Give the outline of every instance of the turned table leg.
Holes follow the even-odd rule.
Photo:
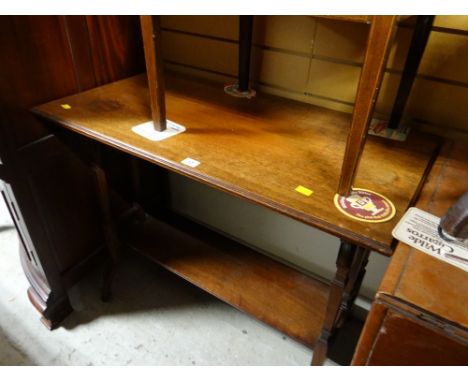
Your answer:
[[[369,251],[348,242],[342,240],[336,263],[337,269],[335,276],[331,284],[325,318],[321,333],[314,348],[312,362],[313,366],[323,365],[327,354],[330,338],[337,327],[342,324],[354,301],[365,273],[365,267],[369,253]]]
[[[92,170],[93,168],[96,180],[101,218],[103,222],[104,235],[109,256],[105,267],[101,297],[102,301],[108,301],[111,296],[111,287],[115,272],[116,263],[119,256],[119,243],[114,224],[111,213],[109,195],[109,190],[106,176],[104,170],[99,165],[93,165]]]
[[[355,254],[350,273],[347,285],[346,285],[343,297],[336,320],[335,325],[337,329],[341,327],[348,317],[352,307],[360,289],[364,277],[366,272],[366,265],[367,265],[370,252],[369,250],[361,247],[358,247]]]

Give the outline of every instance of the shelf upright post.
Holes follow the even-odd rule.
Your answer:
[[[250,62],[251,60],[251,48],[252,38],[253,20],[253,16],[245,16],[240,15],[239,18],[239,65],[238,82],[239,80],[238,90],[241,92],[248,92],[249,90]]]
[[[416,23],[404,68],[402,74],[401,80],[393,108],[389,119],[388,126],[389,129],[398,129],[399,125],[409,97],[417,72],[420,63],[428,41],[435,16],[431,15],[421,15],[417,17]]]
[[[239,18],[239,36],[238,59],[238,84],[229,84],[224,87],[224,91],[231,96],[250,99],[256,95],[255,90],[249,88],[250,76],[251,51],[253,27],[253,20],[254,16],[250,15],[241,15]]]
[[[373,16],[372,18],[365,57],[360,77],[352,118],[350,130],[348,136],[341,172],[339,184],[337,193],[341,196],[347,196],[351,193],[353,184],[366,139],[367,133],[383,75],[385,69],[385,65],[397,16]]]
[[[163,132],[166,128],[166,119],[165,100],[164,87],[163,64],[161,51],[160,36],[161,37],[159,16],[140,16],[141,27],[144,49],[145,59],[150,97],[151,112],[155,130]]]
[[[313,349],[312,366],[320,366],[324,364],[326,357],[331,337],[336,328],[336,324],[342,302],[343,304],[346,289],[349,284],[350,275],[352,271],[353,259],[358,250],[357,246],[346,241],[342,240],[339,251],[336,263],[337,269],[335,276],[331,284],[323,326],[319,337]]]

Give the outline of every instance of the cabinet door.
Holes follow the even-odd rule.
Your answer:
[[[15,131],[24,126],[30,127],[29,131],[48,131],[29,111],[9,106],[0,110],[0,147],[2,186],[2,195],[6,202],[21,239],[22,266],[31,285],[28,294],[34,306],[40,311],[47,326],[52,328],[71,310],[66,292],[67,287],[74,283],[93,260],[103,252],[103,238],[97,205],[96,186],[91,170],[52,134],[46,134],[26,144],[16,139]]]
[[[97,201],[94,186],[94,177],[84,163],[54,136],[49,128],[35,119],[28,111],[30,107],[102,84],[141,72],[144,66],[138,17],[134,16],[0,16],[0,44],[2,55],[0,62],[0,177],[4,182],[2,194],[8,205],[21,239],[21,258],[23,267],[31,285],[28,293],[31,300],[38,309],[49,327],[54,326],[70,309],[66,293],[67,287],[79,278],[103,249],[103,237],[96,207]]]

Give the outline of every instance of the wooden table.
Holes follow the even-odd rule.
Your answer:
[[[135,77],[39,107],[36,112],[74,131],[165,168],[284,214],[340,238],[342,242],[337,259],[337,271],[331,285],[309,278],[290,268],[273,262],[253,251],[220,237],[173,219],[170,225],[149,219],[135,229],[127,228],[123,239],[129,246],[227,302],[273,325],[314,348],[313,365],[323,364],[332,333],[341,326],[360,288],[370,250],[391,255],[393,239],[390,234],[394,222],[371,224],[348,219],[334,208],[334,195],[348,196],[357,177],[360,186],[386,195],[396,206],[398,218],[416,198],[437,146],[429,136],[414,136],[404,144],[371,140],[365,146],[368,128],[384,69],[397,16],[345,17],[348,21],[370,23],[367,47],[352,116],[265,95],[251,100],[228,98],[218,85],[178,76],[166,77],[163,71],[158,17],[142,16],[141,23],[148,82],[144,77]],[[186,126],[187,133],[156,144],[135,135],[130,127],[151,120],[155,129],[162,132],[166,127],[166,118]],[[111,254],[117,252],[117,240],[109,214],[105,175],[98,165],[96,170],[106,235]],[[250,22],[239,28],[244,34],[239,43],[239,83],[248,86],[248,68],[246,56]],[[181,163],[186,158],[194,159],[201,164],[195,169]],[[307,197],[296,192],[298,185],[310,189]]]
[[[266,207],[340,238],[342,242],[337,260],[337,273],[331,284],[316,280],[217,234],[177,219],[164,222],[151,218],[131,226],[120,240],[174,272],[232,305],[274,326],[309,346],[315,346],[313,364],[320,364],[324,361],[330,335],[342,322],[359,290],[370,249],[389,256],[394,245],[391,231],[405,210],[414,203],[439,145],[433,137],[415,131],[405,143],[368,137],[358,174],[359,187],[370,189],[385,195],[396,205],[396,217],[385,223],[371,224],[350,219],[336,210],[333,200],[337,189],[351,115],[263,94],[249,101],[228,96],[218,84],[179,75],[166,75],[166,111],[168,119],[186,127],[186,132],[160,142],[149,141],[132,132],[132,126],[151,120],[148,89],[145,75],[129,78],[36,107],[34,113],[67,129],[218,189]],[[309,198],[295,191],[298,184],[311,189],[313,193]],[[199,167],[193,168],[181,163],[187,156],[200,162]]]
[[[463,270],[441,261],[401,242],[395,251],[388,269],[380,286],[360,338],[352,363],[354,365],[468,365],[468,274]],[[443,216],[448,209],[468,188],[468,158],[466,154],[467,144],[451,142],[444,147],[435,164],[416,206],[421,209],[437,216]]]

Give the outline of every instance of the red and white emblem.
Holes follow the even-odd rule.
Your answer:
[[[351,218],[362,221],[373,223],[385,222],[391,220],[395,215],[396,211],[395,207],[391,201],[382,195],[366,189],[354,188],[350,196],[346,197],[335,195],[334,202],[339,211]]]

